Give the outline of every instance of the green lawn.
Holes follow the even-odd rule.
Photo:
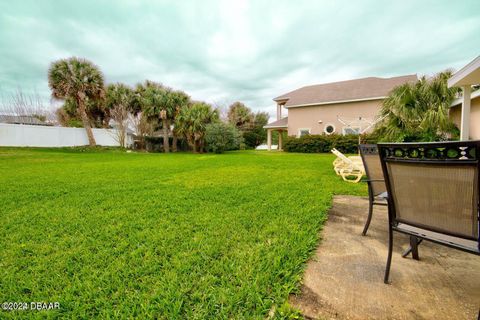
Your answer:
[[[332,172],[332,155],[255,152],[234,152],[221,155],[203,154],[147,154],[116,151],[98,151],[0,148],[0,301],[25,302],[35,301],[60,302],[60,310],[36,312],[32,311],[0,312],[0,318],[60,316],[71,318],[123,318],[264,319],[273,306],[278,310],[288,310],[285,304],[289,294],[295,291],[301,280],[303,268],[319,240],[318,233],[325,219],[334,193],[366,195],[366,185],[345,183]]]

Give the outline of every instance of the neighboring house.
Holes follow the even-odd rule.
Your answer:
[[[462,88],[462,97],[454,101],[450,110],[450,117],[461,130],[461,140],[480,139],[480,90],[474,91],[472,94],[472,85],[480,85],[480,55],[472,61],[454,74],[448,81],[449,87],[456,86]]]
[[[42,121],[35,117],[31,116],[27,116],[7,115],[1,115],[0,113],[0,123],[14,124],[35,125],[39,125],[46,126],[50,125],[46,123],[47,122]]]
[[[271,136],[273,129],[280,132],[287,131],[289,136],[295,136],[299,137],[305,134],[345,134],[352,133],[357,134],[370,131],[373,127],[377,115],[381,107],[382,102],[393,88],[404,83],[417,81],[417,75],[408,75],[390,78],[382,78],[372,77],[303,87],[272,99],[277,103],[277,120],[264,126],[268,131],[267,144],[271,146]],[[288,109],[288,117],[282,117],[282,108]],[[281,134],[280,136],[278,149],[282,149]]]

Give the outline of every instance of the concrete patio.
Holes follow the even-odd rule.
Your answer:
[[[364,238],[361,234],[368,210],[368,199],[350,196],[336,196],[326,224],[322,233],[322,240],[314,256],[307,266],[301,293],[290,298],[290,304],[301,310],[306,318],[319,319],[477,319],[480,305],[480,257],[424,241],[419,247],[420,261],[401,257],[401,253],[408,247],[408,236],[401,234],[395,234],[392,266],[389,285],[383,284],[383,278],[387,253],[388,225],[386,207],[376,206],[368,234]]]

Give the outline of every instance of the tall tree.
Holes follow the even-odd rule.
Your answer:
[[[86,130],[90,146],[95,146],[96,143],[89,120],[86,109],[87,100],[97,100],[103,98],[104,94],[104,78],[99,68],[89,61],[81,58],[71,57],[73,58],[64,59],[53,62],[50,67],[48,73],[48,82],[54,98],[64,100],[68,98],[73,99],[76,103],[83,125]]]
[[[255,148],[261,144],[266,141],[267,135],[266,131],[263,127],[268,123],[269,115],[265,112],[257,112],[254,117],[253,124],[243,131],[243,136],[246,147]]]
[[[169,89],[165,87],[162,84],[147,80],[144,84],[138,85],[136,90],[139,94],[140,99],[143,111],[150,119],[162,124],[163,134],[163,141],[164,151],[167,152],[169,151],[168,133],[168,129],[164,121],[166,118],[165,112],[163,111],[166,98],[166,91]]]
[[[458,135],[458,129],[448,117],[449,107],[459,91],[459,88],[448,88],[447,81],[452,74],[449,70],[440,73],[429,79],[423,77],[414,83],[407,83],[394,88],[383,102],[379,115],[382,120],[376,125],[375,132],[383,141],[427,141],[444,140],[451,136]]]
[[[178,90],[171,93],[172,100],[172,104],[174,108],[174,111],[169,120],[169,124],[174,124],[176,119],[181,110],[188,107],[190,103],[190,97],[183,91]],[[172,140],[172,151],[175,152],[177,151],[178,137],[179,135],[175,125],[174,125],[172,132],[173,139]]]
[[[176,119],[175,124],[179,134],[183,135],[187,141],[187,142],[192,148],[194,152],[203,152],[204,148],[204,141],[207,125],[213,122],[219,121],[219,116],[217,111],[213,109],[210,105],[203,102],[194,102],[191,106],[181,109]]]
[[[145,113],[150,117],[154,117],[158,119],[162,126],[164,152],[170,152],[169,139],[170,126],[177,112],[177,107],[185,103],[188,103],[189,97],[181,91],[174,91],[170,88],[164,86],[155,82],[147,81],[144,86],[136,89],[140,94]]]
[[[228,110],[227,117],[229,122],[240,130],[242,131],[250,127],[254,120],[254,116],[251,110],[242,103],[237,101],[230,105]]]
[[[155,125],[143,112],[139,111],[140,112],[132,112],[130,116],[131,123],[138,139],[138,148],[142,150],[145,148],[145,141],[147,136],[151,136],[155,129]]]
[[[137,99],[134,90],[122,83],[118,83],[114,84],[111,84],[106,87],[105,102],[105,106],[111,117],[116,122],[117,135],[118,141],[121,147],[125,147],[126,143],[126,138],[129,115],[135,104]]]

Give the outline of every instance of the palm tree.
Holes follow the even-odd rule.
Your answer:
[[[414,83],[407,83],[394,88],[389,95],[384,101],[379,115],[382,120],[376,126],[375,132],[383,141],[421,141],[444,140],[451,136],[458,134],[458,130],[448,116],[449,107],[458,93],[458,88],[448,88],[447,81],[451,74],[449,70],[436,75],[429,79],[423,77]]]
[[[169,153],[169,119],[173,116],[174,112],[171,94],[172,90],[169,88],[165,87],[161,84],[147,80],[144,85],[137,86],[137,90],[141,97],[141,102],[145,113],[148,117],[153,118],[161,122],[162,126],[164,151]]]
[[[116,107],[121,106],[125,108],[133,113],[137,109],[136,105],[137,101],[137,97],[134,90],[128,86],[124,84],[120,83],[114,83],[116,84],[111,84],[106,87],[105,92],[105,107],[108,111]]]
[[[105,109],[104,99],[98,99],[94,100],[90,99],[85,99],[85,107],[88,119],[90,124],[92,128],[108,128],[110,117],[109,110]],[[79,110],[77,101],[72,98],[67,98],[64,102],[63,106],[60,108],[65,115],[67,115],[70,120],[74,124],[81,124],[78,126],[82,127],[83,126],[81,118],[79,114]],[[67,122],[65,125],[69,126]]]
[[[105,102],[105,106],[112,118],[116,122],[117,130],[117,135],[118,141],[121,147],[125,147],[126,138],[127,122],[129,115],[132,110],[136,110],[136,106],[135,106],[137,98],[133,89],[122,83],[118,83],[114,84],[111,84],[106,87]]]
[[[174,112],[170,114],[169,123],[174,124],[172,132],[173,139],[172,142],[172,151],[175,152],[177,151],[177,141],[179,135],[175,125],[175,120],[181,111],[183,109],[189,106],[190,102],[190,97],[184,92],[179,90],[171,92],[171,97],[172,105]]]
[[[49,86],[52,91],[53,98],[64,100],[69,98],[76,102],[76,105],[84,127],[86,130],[90,146],[95,146],[95,141],[87,113],[86,106],[89,100],[95,100],[103,98],[104,92],[104,78],[99,68],[89,61],[81,58],[71,57],[73,58],[59,60],[52,63],[48,72],[48,78]]]
[[[227,117],[229,122],[240,130],[244,130],[250,127],[253,123],[254,119],[254,115],[250,109],[242,103],[237,101],[230,105],[228,111]]]
[[[211,106],[203,102],[195,102],[190,106],[182,109],[177,116],[175,123],[178,133],[184,136],[194,152],[203,152],[204,146],[204,138],[207,125],[211,123],[219,120],[219,118],[217,110],[213,110]]]

